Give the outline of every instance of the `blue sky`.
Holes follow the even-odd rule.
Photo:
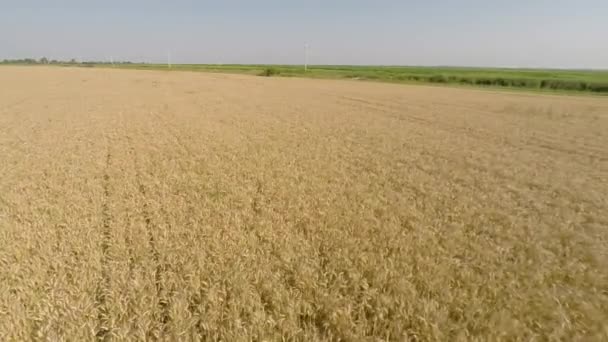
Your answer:
[[[463,0],[459,1],[327,0],[290,1],[268,0],[182,1],[132,0],[76,1],[72,0],[40,1],[29,0],[11,1],[0,0],[0,58],[48,57],[58,59],[121,60],[165,62],[169,52],[174,63],[276,63],[295,64],[304,62],[304,42],[310,43],[310,61],[314,64],[454,65],[469,66],[588,68],[608,68],[608,0],[553,1],[545,0],[525,0],[497,1]]]

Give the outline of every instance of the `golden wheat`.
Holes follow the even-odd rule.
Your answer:
[[[221,340],[225,341],[276,340],[547,340],[608,340],[608,99],[496,93],[470,90],[351,82],[263,78],[230,75],[51,68],[4,67],[0,69],[0,293],[0,340]]]

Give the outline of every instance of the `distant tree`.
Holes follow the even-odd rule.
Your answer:
[[[39,63],[42,64],[49,64],[49,60],[45,57],[41,57],[43,58],[40,58]]]
[[[77,64],[77,61],[73,58],[71,59],[70,59],[69,63],[72,64]]]
[[[274,68],[265,68],[260,74],[260,76],[270,77],[273,76],[280,74],[280,70],[278,70]]]

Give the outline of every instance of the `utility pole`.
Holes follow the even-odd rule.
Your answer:
[[[308,43],[305,43],[304,48],[304,71],[307,72],[308,66]]]

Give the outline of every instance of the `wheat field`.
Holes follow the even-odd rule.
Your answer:
[[[333,341],[608,340],[608,98],[541,95],[347,81],[314,80],[197,73],[48,67],[1,67],[0,78],[0,340],[87,341],[165,340],[186,341]]]

